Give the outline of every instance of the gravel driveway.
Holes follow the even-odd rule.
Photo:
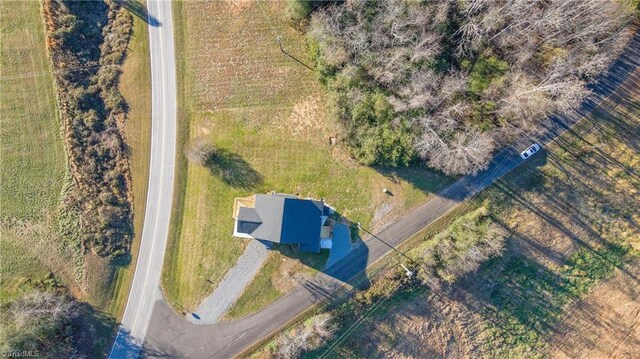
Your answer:
[[[267,258],[268,254],[268,250],[266,246],[257,240],[251,240],[244,252],[238,260],[235,266],[230,269],[213,293],[208,296],[193,313],[195,315],[187,315],[187,319],[193,323],[204,324],[210,324],[218,322],[218,320],[233,304],[260,269]]]

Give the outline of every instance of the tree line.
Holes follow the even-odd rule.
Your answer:
[[[387,0],[349,0],[342,2],[321,2],[305,0],[291,0],[288,17],[308,34],[310,51],[322,84],[329,90],[331,114],[344,129],[342,138],[350,146],[353,157],[365,165],[400,166],[422,163],[448,174],[468,174],[485,168],[494,150],[520,136],[534,130],[536,124],[552,113],[565,113],[577,107],[589,92],[586,85],[606,69],[623,48],[631,34],[630,26],[635,10],[628,2],[591,0],[533,1],[515,0],[489,1],[479,0],[423,2]]]
[[[85,245],[100,256],[114,257],[129,252],[132,233],[131,182],[127,147],[123,135],[123,124],[128,106],[117,88],[118,80],[132,29],[132,16],[115,1],[108,0],[95,2],[51,0],[44,2],[45,21],[47,25],[47,40],[51,55],[57,87],[63,127],[63,134],[72,181],[71,192],[64,197],[64,209],[79,214],[79,224]]]
[[[105,344],[100,341],[99,335],[113,330],[113,319],[98,312],[85,303],[81,303],[73,298],[67,288],[60,285],[51,272],[47,277],[27,282],[22,292],[18,297],[7,302],[3,300],[0,304],[0,311],[2,315],[2,322],[0,326],[0,357],[4,358],[25,357],[41,357],[66,359],[70,358],[79,359],[96,357],[99,344]]]

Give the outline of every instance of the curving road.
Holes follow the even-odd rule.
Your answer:
[[[152,84],[152,121],[150,167],[147,198],[141,243],[133,280],[121,325],[109,358],[138,358],[149,324],[155,303],[163,301],[160,283],[164,255],[168,234],[172,202],[176,152],[176,91],[175,60],[171,6],[171,1],[147,0]]]
[[[163,299],[159,285],[170,217],[176,144],[176,98],[175,65],[170,1],[147,0],[150,22],[149,29],[152,71],[153,122],[150,179],[142,241],[134,279],[124,317],[109,358],[161,357],[182,358],[227,358],[232,357],[276,330],[320,301],[332,296],[360,271],[390,252],[389,247],[378,240],[370,240],[346,257],[310,281],[302,284],[263,311],[237,321],[205,325],[200,325],[189,322],[174,312]],[[550,142],[587,114],[608,95],[624,96],[625,90],[636,86],[640,54],[640,37],[637,32],[625,52],[612,68],[593,88],[594,93],[578,111],[563,117],[556,116],[543,123],[541,133],[533,139],[526,139],[500,152],[491,162],[488,169],[476,175],[464,177],[412,212],[392,223],[376,235],[395,247],[455,207],[522,163],[517,153],[534,139],[543,145]],[[630,80],[628,75],[633,72],[636,76]]]
[[[230,358],[266,337],[319,302],[336,294],[355,275],[391,251],[388,246],[372,238],[349,255],[311,280],[300,285],[264,310],[237,321],[205,325],[200,325],[189,322],[177,314],[163,301],[156,302],[144,347],[144,355],[148,357],[179,358]],[[566,116],[554,116],[542,123],[540,133],[532,138],[524,139],[497,154],[489,165],[488,169],[473,176],[464,177],[412,212],[396,220],[376,235],[395,247],[461,203],[477,193],[522,163],[518,153],[534,141],[547,144],[566,131],[574,124],[587,115],[607,97],[627,96],[637,88],[640,62],[640,33],[636,32],[625,51],[606,74],[592,88],[594,94],[586,100],[581,108]],[[542,151],[538,156],[546,154]]]

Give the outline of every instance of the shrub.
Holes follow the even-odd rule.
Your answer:
[[[419,250],[422,264],[419,272],[419,276],[423,283],[432,286],[440,280],[450,283],[470,272],[476,271],[484,261],[502,252],[505,234],[497,225],[492,222],[488,216],[488,209],[485,205],[457,219],[444,231],[434,237],[435,246]]]
[[[482,95],[482,94],[492,81],[506,73],[509,67],[508,62],[497,59],[494,55],[487,57],[482,57],[474,64],[470,74],[469,90],[473,95],[478,96]]]
[[[80,313],[78,304],[70,298],[64,295],[58,295],[48,292],[42,292],[38,291],[24,296],[3,309],[3,325],[1,345],[3,355],[13,356],[11,353],[30,353],[34,356],[45,355],[49,358],[63,358],[76,357],[78,351],[77,342],[72,336],[74,331],[73,321],[79,317]]]
[[[331,0],[287,0],[285,16],[288,21],[295,27],[301,28],[305,26],[307,22],[309,16],[313,10],[324,4],[336,2]]]
[[[327,341],[332,338],[336,329],[332,317],[328,312],[314,316],[303,323],[280,335],[276,341],[277,348],[275,353],[277,358],[286,359],[292,359],[300,357],[305,351],[312,350],[318,348]]]
[[[207,139],[202,137],[199,137],[190,142],[187,146],[184,153],[188,161],[201,166],[209,166],[214,159],[217,153],[215,146]]]
[[[131,190],[127,149],[117,118],[122,118],[127,108],[126,103],[117,87],[120,72],[119,65],[124,56],[131,33],[132,16],[113,1],[101,2],[53,1],[43,3],[50,8],[44,13],[51,18],[46,20],[48,33],[52,41],[51,51],[58,88],[67,154],[73,178],[73,186],[64,203],[67,208],[77,208],[82,224],[82,237],[86,245],[101,256],[111,257],[128,252],[132,235]]]
[[[414,159],[413,135],[407,127],[402,125],[397,128],[392,128],[390,124],[386,124],[375,127],[370,127],[359,136],[360,144],[353,149],[354,157],[360,162],[366,165],[374,165],[398,167],[399,166],[408,166]]]

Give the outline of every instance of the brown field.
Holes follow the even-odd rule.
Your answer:
[[[587,297],[584,301],[576,303],[567,309],[564,320],[559,323],[555,332],[550,339],[549,348],[546,353],[552,358],[632,358],[637,356],[640,345],[640,287],[638,281],[640,277],[640,266],[630,266],[627,271],[617,269],[614,276],[597,286]]]

